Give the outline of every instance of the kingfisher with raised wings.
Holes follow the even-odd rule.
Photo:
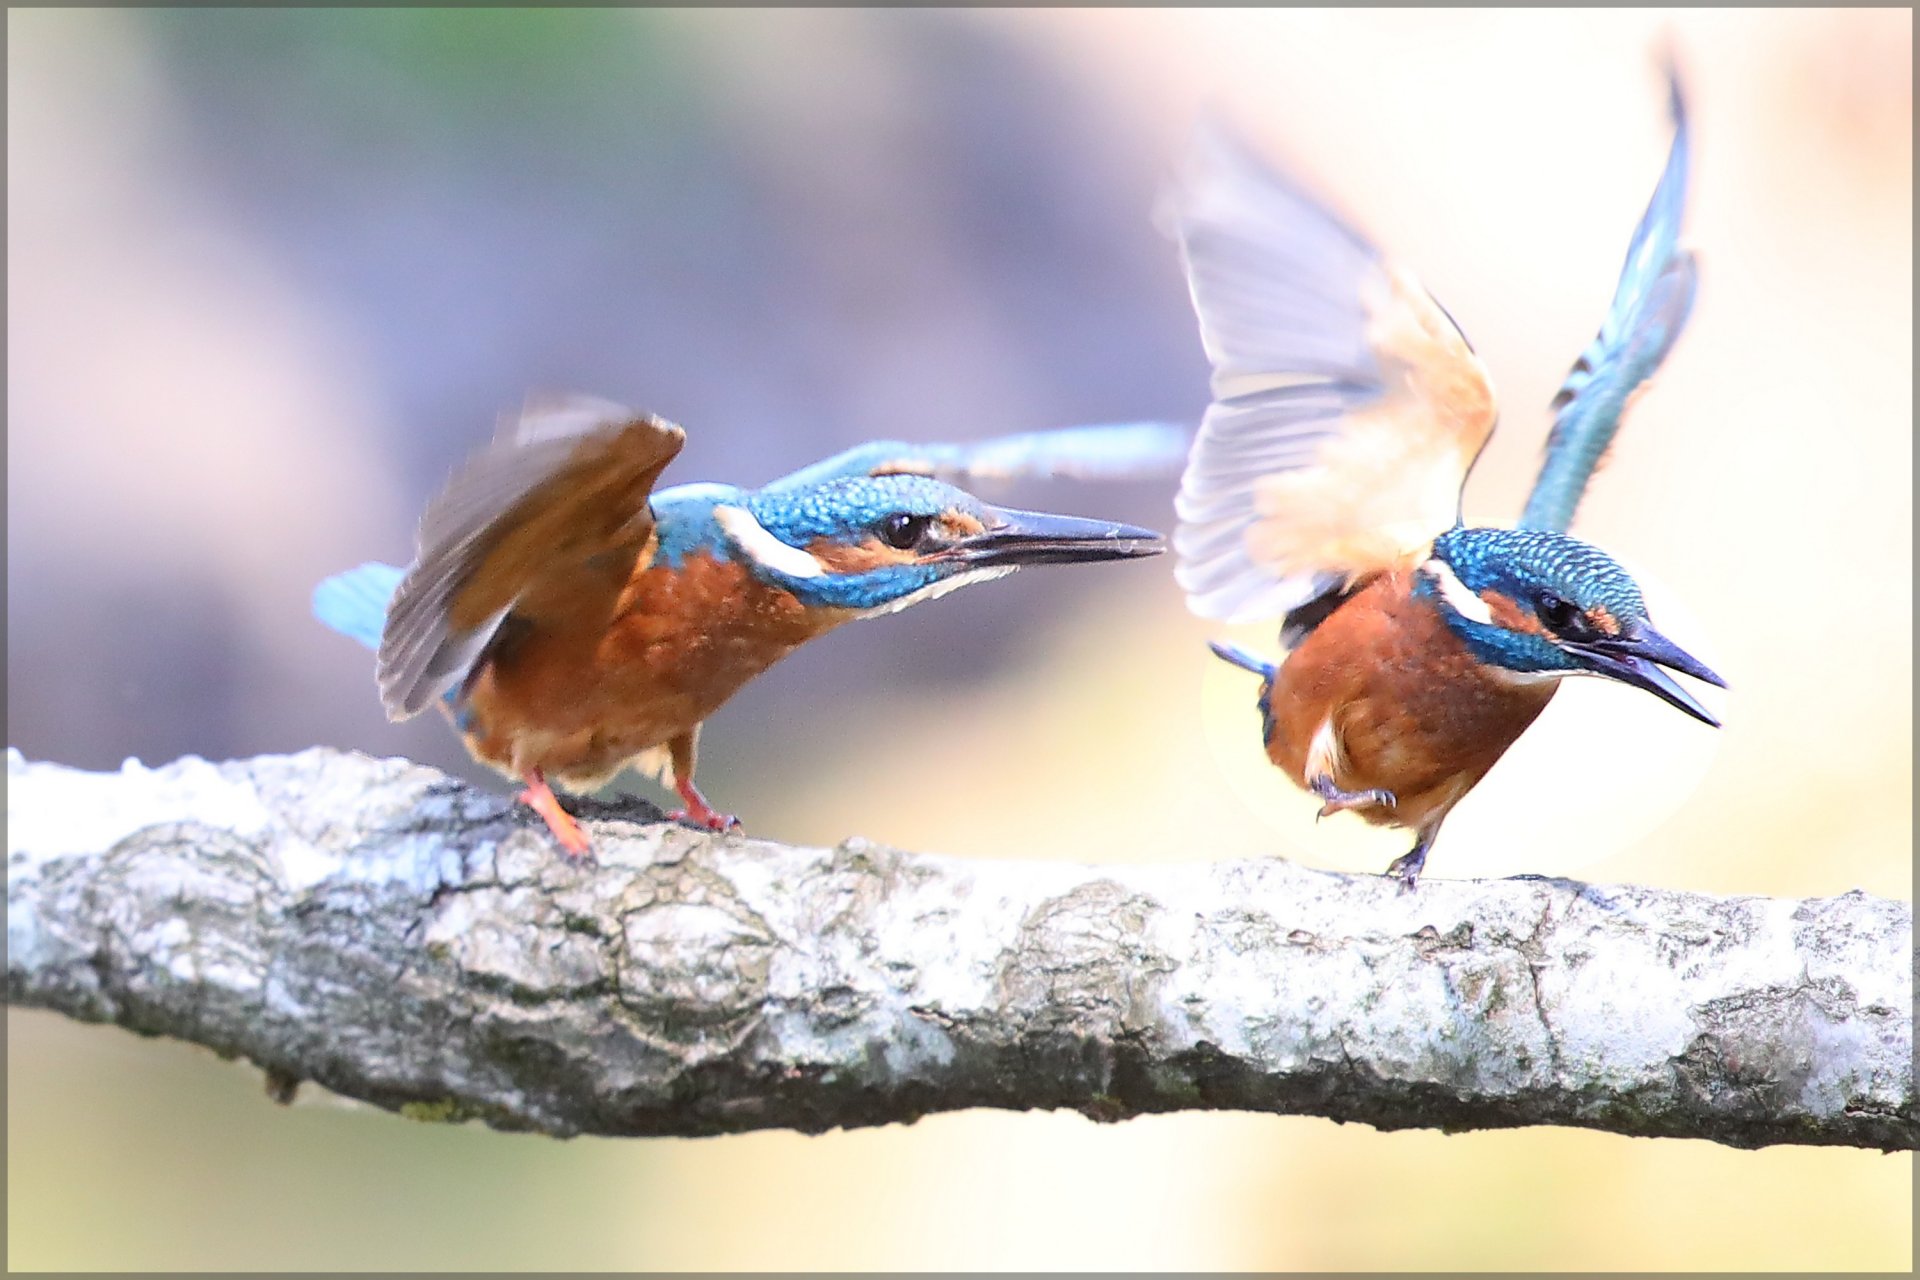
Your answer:
[[[377,682],[389,717],[403,720],[439,703],[476,759],[526,784],[520,799],[537,812],[569,855],[588,852],[589,838],[551,789],[594,790],[629,765],[667,780],[687,806],[669,816],[717,831],[739,824],[713,808],[693,782],[700,724],[749,680],[798,647],[849,621],[891,613],[1028,565],[1116,560],[1160,553],[1161,535],[1125,524],[993,507],[948,482],[965,476],[1118,478],[1175,472],[1187,452],[1188,431],[1159,423],[1080,427],[947,445],[881,441],[858,446],[757,489],[694,483],[654,492],[655,482],[685,441],[678,425],[603,401],[575,396],[531,401],[427,508],[410,568],[371,562],[318,585],[312,607],[322,622],[377,651]]]
[[[1387,869],[1412,889],[1444,819],[1548,704],[1562,677],[1593,674],[1640,687],[1712,727],[1719,722],[1662,667],[1723,687],[1721,677],[1655,630],[1634,579],[1606,553],[1564,532],[1630,401],[1664,359],[1686,323],[1696,289],[1695,257],[1678,245],[1688,166],[1688,128],[1680,82],[1668,69],[1674,136],[1666,166],[1632,239],[1608,317],[1555,398],[1544,466],[1515,529],[1464,526],[1461,490],[1497,419],[1488,371],[1448,314],[1409,274],[1301,185],[1217,133],[1203,138],[1175,205],[1176,229],[1212,375],[1213,398],[1188,460],[1176,506],[1176,576],[1197,615],[1233,623],[1278,616],[1286,658],[1276,665],[1228,645],[1213,646],[1221,657],[1258,675],[1268,758],[1324,806],[1416,832],[1415,845]]]

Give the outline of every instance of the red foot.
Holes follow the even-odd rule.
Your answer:
[[[667,820],[688,823],[716,832],[737,829],[741,827],[740,821],[736,816],[712,811],[700,812],[693,812],[686,809],[675,809],[666,813]]]
[[[737,817],[715,811],[691,780],[684,779],[676,782],[676,789],[688,807],[669,812],[666,816],[670,821],[687,822],[715,832],[738,829],[741,825]]]
[[[583,857],[591,851],[589,838],[573,817],[562,809],[557,798],[547,783],[541,770],[533,769],[524,776],[530,786],[517,798],[541,816],[558,842],[569,857]]]

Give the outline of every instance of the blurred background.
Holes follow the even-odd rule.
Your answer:
[[[1719,734],[1632,690],[1574,681],[1449,823],[1432,875],[1566,874],[1742,895],[1912,894],[1912,172],[1910,11],[1380,13],[1104,11],[13,11],[8,11],[8,741],[31,757],[95,768],[337,745],[417,758],[497,787],[438,721],[385,722],[365,652],[309,620],[310,585],[367,557],[405,561],[423,502],[529,388],[579,388],[685,423],[689,442],[667,479],[754,483],[868,437],[957,438],[1107,419],[1198,418],[1207,378],[1175,255],[1150,214],[1196,117],[1214,110],[1325,188],[1444,301],[1490,364],[1506,413],[1467,494],[1470,519],[1510,521],[1538,461],[1550,396],[1596,326],[1670,140],[1655,53],[1671,37],[1687,74],[1697,138],[1688,234],[1704,264],[1699,306],[1662,379],[1640,403],[1575,527],[1636,569],[1664,630],[1730,678]],[[253,1071],[182,1046],[18,1012],[8,1020],[8,1264],[15,1269],[655,1268],[1910,1269],[1912,1157],[1717,1146],[1548,1129],[1444,1136],[1258,1115],[1170,1115],[1099,1127],[1073,1114],[964,1113],[854,1134],[570,1142],[413,1123],[323,1098],[274,1108]],[[1271,856],[1377,872],[1407,840],[1315,809],[1263,762],[1250,681],[1209,658],[1162,561],[1030,574],[835,635],[773,669],[708,724],[701,783],[759,835],[805,843],[867,838],[958,855],[1152,861]],[[1171,527],[1171,483],[983,489],[991,499]],[[904,747],[937,732],[955,766],[948,777],[899,767]]]

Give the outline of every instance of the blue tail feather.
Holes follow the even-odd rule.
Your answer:
[[[1268,680],[1272,679],[1276,669],[1275,665],[1261,659],[1245,650],[1233,645],[1213,640],[1210,644],[1212,650],[1217,656],[1234,665]]]
[[[312,598],[312,610],[316,618],[330,628],[359,642],[370,650],[378,651],[388,605],[405,572],[401,568],[378,562],[370,562],[326,579],[315,587]]]

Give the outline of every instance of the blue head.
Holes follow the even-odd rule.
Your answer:
[[[924,475],[902,473],[829,478],[815,484],[771,488],[714,504],[711,515],[722,543],[760,578],[786,589],[810,607],[891,612],[1030,564],[1081,562],[1149,556],[1164,549],[1161,536],[1124,524],[996,508],[955,487]]]
[[[1668,667],[1721,687],[1725,681],[1652,628],[1638,585],[1616,561],[1595,547],[1551,530],[1456,528],[1434,540],[1431,558],[1417,570],[1414,590],[1437,605],[1450,626],[1482,661],[1516,673],[1600,675],[1642,688],[1712,726],[1719,723],[1660,667]]]

